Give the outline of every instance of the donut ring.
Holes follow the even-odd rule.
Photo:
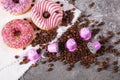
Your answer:
[[[33,40],[34,36],[34,29],[33,28],[28,21],[23,20],[19,19],[14,19],[16,20],[13,20],[7,23],[3,29],[2,30],[3,42],[4,40],[5,44],[12,48],[17,48],[15,49],[20,48],[24,48],[25,47]]]
[[[1,6],[3,9],[11,14],[16,15],[20,15],[26,12],[31,8],[32,0],[1,0],[0,2]]]
[[[36,26],[43,30],[48,30],[52,29],[56,27],[61,23],[63,16],[63,11],[61,6],[59,5],[61,4],[58,4],[49,0],[44,0],[42,1],[41,1],[36,4],[35,5],[32,9],[31,16],[33,23],[35,23]]]

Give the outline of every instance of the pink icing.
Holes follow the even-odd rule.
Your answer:
[[[12,0],[1,0],[0,3],[0,4],[4,9],[12,14],[22,14],[27,8],[28,10],[28,6],[29,8],[32,3],[32,0],[19,0],[19,3],[12,2],[14,1]]]
[[[13,20],[9,22],[8,22],[2,30],[2,34],[4,42],[10,47],[13,48],[22,48],[26,46],[30,41],[31,43],[32,38],[33,40],[34,34],[34,30],[30,24],[29,23],[29,22],[19,19],[15,19],[17,20]],[[22,33],[18,36],[14,36],[14,32],[16,31],[20,31]]]
[[[59,5],[61,4],[58,4],[49,0],[50,1],[45,0],[47,1],[44,0],[39,2],[32,8],[32,10],[31,17],[33,22],[40,28],[46,30],[48,30],[54,28],[59,25],[62,20],[63,15],[63,11],[61,6]],[[48,18],[47,19],[43,17],[43,13],[46,12],[46,11],[50,13],[50,17]]]

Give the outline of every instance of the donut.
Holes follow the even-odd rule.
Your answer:
[[[57,27],[61,22],[63,17],[63,10],[61,6],[59,5],[61,4],[58,4],[50,0],[44,0],[42,1],[41,1],[34,5],[34,6],[31,11],[31,18],[34,24],[38,27],[43,30],[50,30]]]
[[[1,0],[0,3],[0,4],[3,9],[11,14],[16,15],[20,15],[26,12],[31,8],[32,0]]]
[[[28,21],[27,21],[20,19],[15,19],[9,22],[3,27],[2,32],[3,42],[4,40],[5,44],[12,48],[18,49],[19,48],[24,48],[33,40],[34,36],[35,32],[34,34],[34,29],[33,28]]]

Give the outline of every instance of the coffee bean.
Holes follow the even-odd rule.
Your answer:
[[[35,2],[35,0],[31,1],[34,2]]]
[[[69,67],[65,70],[70,71],[73,69],[70,67]]]
[[[113,69],[113,73],[117,73],[119,68],[118,66],[114,66]]]
[[[17,60],[20,56],[19,55],[15,55],[15,57]]]
[[[55,3],[60,4],[60,2],[58,1]]]
[[[106,58],[105,61],[105,63],[108,63],[110,59],[108,58]]]
[[[119,44],[120,43],[120,39],[114,43],[115,44]]]
[[[101,22],[95,25],[99,26],[97,27],[102,26],[106,23],[105,22]]]
[[[25,17],[24,20],[27,20]]]
[[[63,65],[66,65],[68,63],[65,61],[64,60]]]
[[[47,61],[41,61],[41,64],[46,64]]]
[[[27,48],[25,47],[22,49],[25,50]]]
[[[97,71],[100,72],[104,69],[101,68],[97,68]]]
[[[34,5],[35,4],[31,4],[32,8]]]
[[[49,72],[53,70],[53,68],[49,68],[47,71]]]
[[[118,63],[118,61],[114,61],[113,64],[113,65],[117,65]]]
[[[55,65],[53,64],[49,64],[48,67],[53,67]]]
[[[92,8],[95,4],[96,3],[93,2],[89,3],[89,8]]]
[[[19,64],[21,65],[25,63],[21,62]]]
[[[28,22],[31,24],[32,24],[32,22]]]
[[[32,67],[37,67],[37,64],[32,64]]]
[[[75,5],[75,0],[70,0],[70,3],[74,5]]]
[[[62,7],[63,7],[63,4],[59,5]]]
[[[120,35],[120,32],[116,33],[119,35]]]

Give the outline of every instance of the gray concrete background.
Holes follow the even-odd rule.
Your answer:
[[[75,68],[73,68],[73,70],[69,72],[65,70],[67,67],[62,65],[62,63],[60,62],[56,62],[54,68],[53,66],[54,70],[51,72],[46,72],[48,63],[44,65],[43,64],[39,64],[38,66],[34,68],[29,68],[31,69],[27,71],[26,74],[23,75],[20,80],[120,80],[120,72],[118,73],[111,73],[110,69],[109,69],[105,71],[100,72],[96,72],[96,66],[92,66],[88,69],[83,68],[80,64],[76,64]],[[91,14],[93,15],[89,18],[94,19],[100,21],[105,21],[106,24],[102,27],[100,34],[106,35],[106,32],[109,31],[113,31],[115,33],[120,31],[120,0],[76,0],[76,2],[75,6],[80,9],[80,10],[85,11],[89,14]],[[116,35],[110,42],[110,44],[111,44],[120,38],[120,36]],[[95,2],[95,4],[93,8],[88,8],[88,4],[91,2]],[[120,47],[119,45],[115,45],[115,48],[118,48],[120,51]],[[117,58],[109,54],[109,56],[112,56],[112,59],[116,59]]]

